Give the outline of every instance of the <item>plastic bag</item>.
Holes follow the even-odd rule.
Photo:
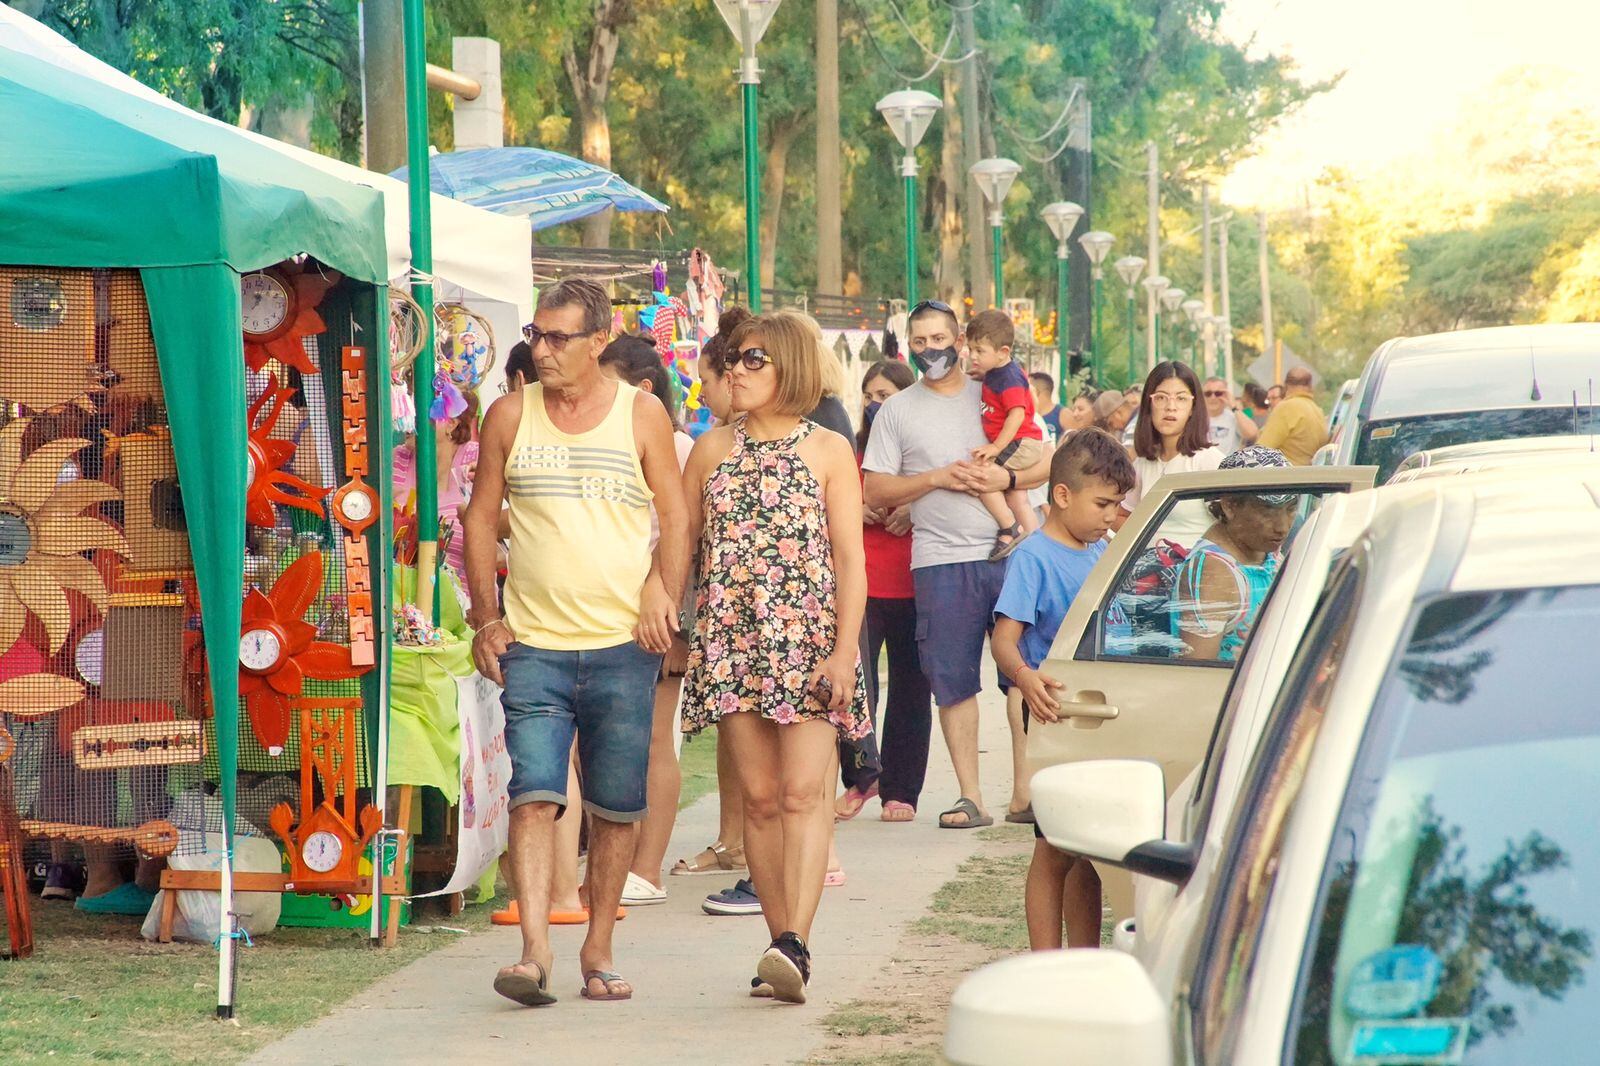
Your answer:
[[[217,940],[221,932],[220,892],[184,890],[178,892],[178,904],[172,931],[174,940],[211,944]],[[277,892],[234,892],[234,909],[242,929],[254,937],[270,932],[278,925],[282,896]],[[282,858],[275,844],[261,837],[236,836],[234,867],[236,872],[263,873],[282,873]],[[176,853],[169,857],[168,866],[175,870],[221,870],[224,840],[222,834],[204,835],[204,850],[195,854],[191,849],[198,840],[185,840]],[[160,917],[166,889],[157,892],[140,932],[148,940],[158,940]]]

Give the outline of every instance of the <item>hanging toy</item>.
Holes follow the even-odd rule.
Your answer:
[[[416,428],[416,409],[409,382],[404,374],[397,374],[392,379],[392,386],[390,391],[391,405],[391,419],[395,432],[401,434],[413,434]]]
[[[441,370],[435,375],[434,382],[435,397],[430,409],[430,420],[437,422],[453,420],[465,412],[468,406],[464,394],[448,372]]]

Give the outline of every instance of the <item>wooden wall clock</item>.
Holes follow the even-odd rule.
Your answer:
[[[343,539],[351,658],[354,666],[374,666],[376,641],[371,580],[371,559],[365,533],[379,516],[379,497],[373,486],[366,481],[370,468],[365,366],[366,354],[361,347],[345,347],[342,352],[343,414],[346,472],[349,479],[333,498],[333,515],[345,531]]]
[[[312,265],[308,259],[304,264],[285,263],[241,277],[241,315],[246,363],[252,371],[261,371],[271,358],[309,375],[318,371],[304,348],[303,338],[325,332],[326,326],[317,309],[330,288],[342,278],[340,274]]]
[[[300,720],[301,790],[298,825],[294,808],[282,802],[272,810],[268,823],[288,848],[291,875],[283,890],[304,893],[334,894],[359,892],[369,887],[369,879],[360,876],[359,866],[364,849],[383,823],[378,810],[369,804],[358,808],[356,789],[356,717],[361,701],[346,699],[303,699],[295,701]],[[320,780],[322,801],[316,802],[316,785]]]

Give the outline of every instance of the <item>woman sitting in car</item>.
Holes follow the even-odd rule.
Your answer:
[[[1293,528],[1299,494],[1253,495],[1232,492],[1206,501],[1206,507],[1214,520],[1188,554],[1174,578],[1171,612],[1174,633],[1184,644],[1183,658],[1227,662],[1235,661],[1276,575],[1284,542]],[[1283,467],[1290,465],[1280,451],[1254,445],[1230,454],[1221,462],[1220,469]]]

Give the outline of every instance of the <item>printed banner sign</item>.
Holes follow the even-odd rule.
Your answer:
[[[458,700],[457,706],[461,741],[461,793],[457,809],[458,851],[453,875],[444,887],[424,895],[440,895],[464,891],[474,885],[507,848],[509,819],[509,787],[511,765],[504,737],[504,719],[500,687],[476,673],[457,680]]]

